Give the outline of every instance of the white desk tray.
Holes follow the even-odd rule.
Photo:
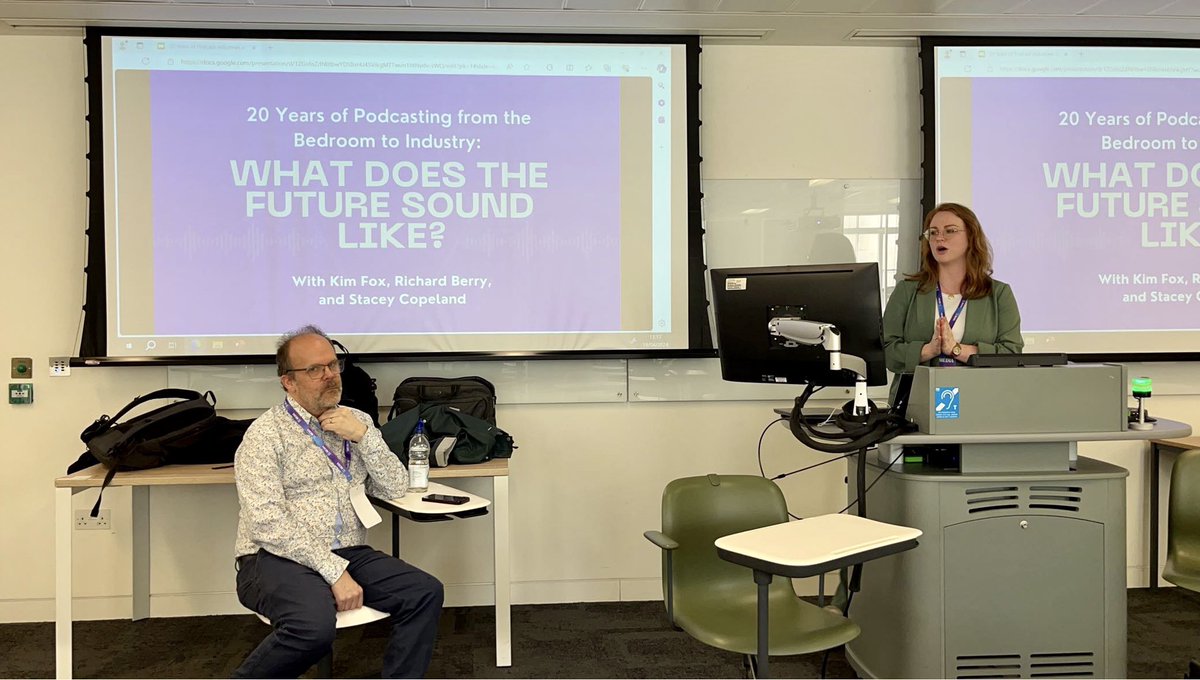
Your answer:
[[[428,490],[421,492],[410,492],[398,499],[371,499],[377,506],[417,521],[435,521],[443,518],[448,519],[454,517],[470,517],[486,514],[491,501],[486,498],[435,482],[430,482]],[[467,503],[455,505],[428,502],[421,499],[430,494],[440,494],[466,496],[470,499]]]
[[[916,541],[923,533],[918,529],[885,523],[852,515],[828,514],[764,527],[716,539],[715,545],[724,559],[774,573],[797,577],[812,575],[896,553],[916,546]]]

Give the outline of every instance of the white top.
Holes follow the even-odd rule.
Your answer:
[[[377,502],[416,514],[439,514],[456,513],[490,507],[491,501],[486,498],[472,494],[435,482],[430,482],[428,490],[421,492],[409,491],[405,496],[395,499],[377,499]],[[458,505],[428,502],[420,499],[430,494],[437,494],[467,496],[470,500],[466,503]]]
[[[827,514],[765,527],[722,537],[714,541],[717,548],[767,562],[792,567],[802,567],[822,564],[878,548],[915,539],[923,534],[918,529],[885,523],[853,515]]]

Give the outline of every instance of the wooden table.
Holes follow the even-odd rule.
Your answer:
[[[1159,574],[1158,564],[1160,513],[1160,486],[1159,475],[1161,454],[1164,450],[1180,452],[1192,449],[1200,449],[1200,435],[1181,438],[1169,439],[1150,439],[1151,450],[1150,469],[1148,482],[1149,490],[1149,545],[1148,584],[1150,588],[1158,588]]]
[[[150,617],[150,517],[149,488],[165,486],[234,485],[233,466],[189,465],[170,465],[154,469],[117,473],[109,487],[129,486],[132,493],[132,620],[139,620]],[[55,589],[55,621],[56,677],[71,678],[73,673],[72,658],[73,588],[72,581],[73,495],[85,490],[102,486],[107,469],[99,465],[55,479],[56,564]],[[496,459],[474,465],[458,465],[430,470],[431,480],[491,477],[493,488],[491,511],[493,517],[496,636],[496,663],[498,667],[511,666],[510,540],[509,532],[508,459]],[[393,541],[398,531],[398,517],[393,515]]]

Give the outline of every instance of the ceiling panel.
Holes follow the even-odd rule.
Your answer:
[[[943,14],[1003,14],[1008,13],[1025,4],[1024,0],[949,0],[937,10]]]
[[[716,8],[716,12],[727,13],[752,12],[771,12],[786,13],[797,0],[721,0]]]
[[[644,0],[640,9],[646,11],[669,11],[692,12],[711,12],[715,10],[720,3],[720,0]]]
[[[935,14],[942,5],[946,4],[947,0],[875,0],[868,8],[869,13],[880,14]]]
[[[251,4],[262,6],[323,6],[327,7],[331,6],[330,0],[251,0]]]
[[[488,7],[492,9],[518,9],[541,10],[561,10],[563,6],[563,0],[487,0]]]
[[[877,0],[797,0],[791,9],[790,13],[818,13],[822,14],[833,13],[859,13],[867,11]]]
[[[1097,0],[1031,0],[1014,8],[1012,13],[1030,15],[1048,15],[1069,16],[1078,14],[1096,4]]]
[[[1120,16],[1137,16],[1149,14],[1161,10],[1174,3],[1167,0],[1101,0],[1083,11],[1082,14],[1089,15]]]
[[[569,9],[596,11],[594,10],[617,11],[632,11],[637,10],[640,6],[643,0],[565,0],[565,9]]]
[[[1200,7],[1196,0],[1178,0],[1167,4],[1159,10],[1153,12],[1152,14],[1156,16],[1170,16],[1193,17],[1200,15]]]
[[[369,7],[373,8],[386,7],[410,7],[409,0],[329,0],[331,5],[342,7]]]
[[[1200,35],[1200,0],[0,0],[0,32],[52,32],[92,25],[203,26],[323,29],[453,30],[458,27],[499,32],[554,32],[673,33],[699,36],[713,44],[834,45],[913,45],[919,35],[1138,37],[1193,39]]]
[[[411,7],[450,9],[486,9],[486,0],[411,0]]]

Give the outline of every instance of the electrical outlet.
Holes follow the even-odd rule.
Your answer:
[[[75,521],[74,525],[76,530],[110,530],[112,529],[109,509],[101,509],[97,517],[91,517],[90,510],[82,509],[75,509]]]
[[[51,357],[49,360],[49,373],[50,377],[66,377],[70,375],[70,361],[68,357]]]
[[[33,387],[32,383],[9,383],[9,404],[16,404],[27,405],[33,403]]]

